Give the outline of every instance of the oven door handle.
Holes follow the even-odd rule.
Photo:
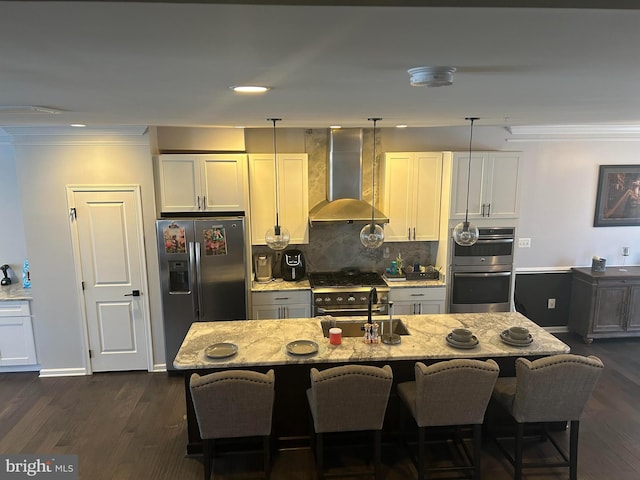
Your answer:
[[[513,274],[510,272],[489,272],[469,273],[453,272],[454,277],[462,277],[466,278],[475,277],[491,277],[506,276],[510,276]]]
[[[324,314],[339,313],[368,313],[368,308],[362,309],[326,309],[321,307],[317,307],[318,313]],[[372,308],[371,313],[381,313],[385,310],[379,307],[375,307],[377,308]]]
[[[499,238],[483,239],[481,238],[476,241],[477,244],[489,244],[510,243],[514,243],[514,239],[512,238],[506,238],[502,237],[504,238]]]

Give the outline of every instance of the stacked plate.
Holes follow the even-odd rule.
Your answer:
[[[501,332],[500,335],[501,340],[508,345],[521,347],[530,345],[533,341],[533,339],[527,328],[523,327],[515,326]]]
[[[466,349],[473,348],[477,346],[479,342],[477,338],[470,330],[463,328],[455,328],[446,336],[446,340],[448,344],[455,348]]]

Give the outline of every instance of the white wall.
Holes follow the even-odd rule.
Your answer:
[[[24,260],[27,256],[18,183],[16,179],[15,161],[12,147],[7,144],[0,144],[0,218],[2,227],[0,227],[0,265],[8,264],[11,268],[10,277],[13,283],[22,282],[22,268]]]
[[[152,161],[147,137],[134,138],[82,139],[75,143],[73,138],[65,138],[63,142],[56,138],[28,139],[28,143],[15,145],[17,176],[20,190],[27,250],[29,254],[32,277],[34,324],[38,359],[43,369],[55,372],[73,371],[84,367],[81,310],[81,301],[76,295],[76,282],[66,194],[66,185],[139,184],[141,188],[151,311],[152,337],[155,364],[164,363],[162,321],[155,235],[155,206]]]

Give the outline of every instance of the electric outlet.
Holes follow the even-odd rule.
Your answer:
[[[556,299],[554,298],[549,298],[548,301],[548,309],[555,309],[556,307]]]
[[[622,255],[625,256],[625,257],[630,255],[630,248],[631,247],[626,246],[622,247]]]
[[[518,247],[521,248],[530,248],[531,246],[531,238],[519,238],[518,243]]]

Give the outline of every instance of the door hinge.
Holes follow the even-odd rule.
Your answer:
[[[81,287],[84,292],[85,289],[85,283],[83,280],[81,283]]]
[[[92,358],[93,358],[93,353],[91,349],[89,349],[89,357]]]
[[[69,213],[70,218],[73,222],[73,220],[77,220],[77,211],[75,207],[71,207]]]

